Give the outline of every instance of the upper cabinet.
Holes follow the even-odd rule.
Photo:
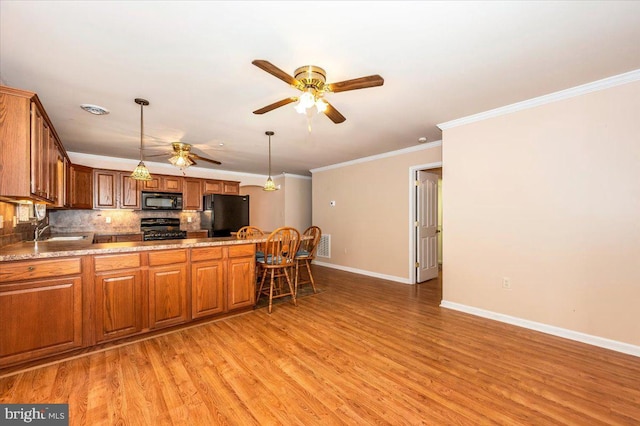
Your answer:
[[[66,184],[66,179],[58,174],[65,172],[64,163],[68,158],[53,126],[43,107],[35,93],[4,86],[0,86],[0,138],[2,145],[0,152],[0,196],[19,199],[29,199],[40,202],[44,202],[57,207],[65,207],[64,191],[60,186]]]
[[[69,207],[73,209],[93,209],[93,169],[87,166],[71,165],[69,169],[68,187],[67,196]]]
[[[140,196],[139,183],[131,177],[129,172],[122,172],[109,170],[93,169],[93,184],[94,186],[93,209],[114,209],[118,208],[129,209],[140,209],[141,205],[140,200]]]
[[[240,182],[235,181],[213,180],[204,180],[204,195],[215,194],[224,194],[239,195],[239,190]]]
[[[183,178],[181,177],[174,176],[156,175],[152,175],[152,179],[148,181],[143,181],[143,185],[142,190],[145,191],[168,192],[183,192]]]
[[[203,182],[201,179],[193,178],[184,178],[183,205],[183,210],[192,210],[203,211]]]

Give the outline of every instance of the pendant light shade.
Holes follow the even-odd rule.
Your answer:
[[[263,188],[264,191],[274,191],[278,189],[275,184],[271,176],[271,136],[275,134],[273,131],[267,131],[264,133],[268,136],[269,140],[269,173],[268,178]]]
[[[144,132],[143,115],[143,106],[149,105],[149,101],[140,98],[136,98],[135,102],[140,105],[141,109],[141,120],[140,143],[140,161],[138,165],[130,176],[135,180],[148,181],[152,179],[150,173],[145,165],[143,161],[143,136]]]

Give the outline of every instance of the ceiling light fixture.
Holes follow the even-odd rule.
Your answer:
[[[298,113],[303,114],[310,115],[314,106],[316,107],[316,113],[323,113],[327,108],[327,104],[322,97],[325,92],[326,72],[321,68],[316,66],[308,65],[296,69],[294,73],[295,77],[305,88],[304,92],[299,96],[297,104],[294,107]]]
[[[80,107],[84,110],[92,114],[97,115],[106,115],[110,113],[110,111],[105,108],[102,107],[97,105],[87,104],[81,104]]]
[[[264,133],[268,136],[269,140],[269,173],[268,178],[263,188],[264,191],[274,191],[278,189],[279,188],[276,188],[275,184],[271,176],[271,138],[275,133],[272,131],[267,131]]]
[[[195,164],[189,157],[189,151],[183,151],[181,150],[175,155],[169,158],[169,162],[175,166],[181,168],[179,169],[184,169],[194,164]]]
[[[149,101],[140,98],[136,98],[135,102],[140,105],[141,109],[141,120],[140,143],[140,161],[138,165],[130,176],[135,180],[148,181],[152,179],[149,171],[145,165],[143,161],[143,136],[144,132],[143,117],[143,107],[149,105]]]

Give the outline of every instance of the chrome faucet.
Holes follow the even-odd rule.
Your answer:
[[[40,225],[37,225],[34,231],[34,242],[37,242],[46,229],[48,229],[50,225],[47,225],[41,228],[40,229]]]

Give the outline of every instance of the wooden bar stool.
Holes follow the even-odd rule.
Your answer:
[[[264,245],[264,257],[256,259],[261,272],[261,280],[256,300],[256,304],[261,296],[266,291],[265,284],[268,275],[270,278],[268,295],[269,297],[269,305],[268,309],[269,315],[272,311],[272,303],[273,299],[290,295],[294,305],[297,306],[293,281],[294,277],[290,275],[288,270],[293,267],[295,255],[298,249],[300,242],[300,235],[299,231],[291,227],[281,227],[272,232],[268,237]],[[276,284],[276,279],[281,280],[284,278],[288,286],[288,293],[282,283]]]
[[[295,261],[295,292],[297,296],[299,285],[310,283],[313,289],[314,294],[317,292],[314,279],[312,274],[310,265],[313,259],[315,259],[317,249],[322,233],[320,228],[316,226],[311,226],[304,231],[303,236],[310,236],[311,238],[302,240],[299,248],[294,259]],[[302,262],[306,267],[308,276],[308,280],[303,281],[299,281],[300,272],[299,271],[299,267]]]

